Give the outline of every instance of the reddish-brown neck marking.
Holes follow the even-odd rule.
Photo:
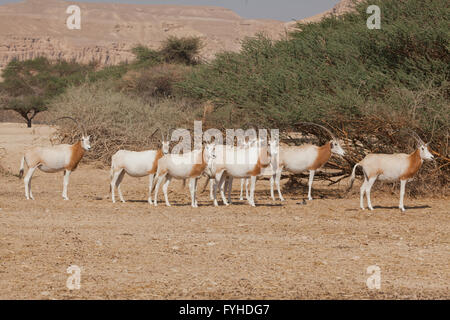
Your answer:
[[[402,180],[411,179],[417,172],[420,168],[423,162],[423,161],[420,156],[420,149],[417,149],[417,150],[408,156],[408,159],[409,163],[407,168],[405,172],[400,178]]]
[[[265,168],[269,166],[271,162],[270,160],[271,160],[269,156],[268,155],[268,151],[267,147],[262,147],[261,149],[260,147],[260,152],[258,162],[262,168]]]
[[[65,169],[68,170],[72,171],[76,169],[78,165],[84,154],[85,150],[83,149],[81,141],[78,141],[78,142],[72,145],[71,148],[71,155],[69,163],[66,167]]]
[[[249,171],[247,174],[251,176],[257,176],[261,173],[262,169],[262,167],[259,157],[257,161],[257,162],[254,167],[253,170]]]
[[[201,175],[206,167],[207,163],[205,161],[204,157],[204,153],[205,149],[203,148],[201,153],[199,153],[201,157],[201,159],[200,163],[198,163],[194,164],[191,171],[189,176],[193,178]],[[197,160],[196,162],[198,162]]]
[[[159,158],[160,160],[163,156],[163,152],[162,149],[158,149],[156,154],[153,163],[151,170],[147,173],[150,174],[155,174],[157,170]]]
[[[320,168],[328,161],[331,156],[331,141],[320,147],[318,147],[317,152],[318,150],[317,156],[314,162],[308,169],[309,170],[316,170]]]
[[[247,172],[248,175],[253,176],[257,176],[261,174],[262,170],[262,168],[265,168],[269,166],[270,164],[270,159],[268,156],[266,147],[262,147],[264,148],[260,148],[260,151],[259,156],[257,162],[254,167],[252,171]]]

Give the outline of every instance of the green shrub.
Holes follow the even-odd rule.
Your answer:
[[[262,34],[245,40],[240,53],[224,53],[219,55],[210,64],[198,66],[179,86],[185,95],[204,101],[211,100],[216,106],[214,118],[217,124],[235,127],[256,124],[262,127],[280,128],[282,132],[299,129],[299,121],[311,121],[325,123],[339,133],[365,145],[366,149],[350,155],[342,166],[346,171],[368,151],[387,152],[400,152],[411,151],[411,140],[393,133],[403,127],[415,129],[425,141],[433,137],[431,148],[440,154],[438,162],[444,171],[433,171],[438,180],[432,183],[439,185],[448,185],[449,177],[448,155],[449,101],[449,76],[450,66],[448,18],[450,14],[450,8],[445,0],[371,0],[360,3],[354,12],[338,17],[332,16],[314,24],[302,24],[285,39],[275,42]],[[366,25],[368,15],[365,11],[369,5],[379,5],[382,13],[381,30],[369,30]],[[425,172],[430,173],[429,167]]]
[[[164,60],[168,63],[179,63],[189,65],[196,65],[199,61],[199,57],[200,51],[203,45],[201,39],[197,37],[187,37],[179,38],[171,36],[163,42],[162,47],[159,51]]]
[[[140,45],[132,49],[133,54],[135,54],[136,58],[135,64],[136,64],[140,67],[147,66],[157,64],[162,62],[162,57],[161,53],[155,50],[154,50],[142,45]]]
[[[119,87],[120,90],[125,90],[125,92],[132,93],[146,100],[156,97],[173,97],[175,94],[175,85],[185,79],[186,76],[191,69],[187,66],[171,64],[162,64],[139,70],[131,70],[124,76],[120,82]]]

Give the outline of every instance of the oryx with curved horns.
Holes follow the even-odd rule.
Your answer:
[[[75,170],[84,155],[85,151],[91,150],[90,136],[86,135],[85,127],[72,117],[65,116],[57,119],[52,122],[59,120],[66,119],[72,120],[79,128],[82,133],[82,138],[77,142],[71,145],[67,144],[62,144],[49,147],[34,147],[27,151],[21,160],[19,178],[22,178],[24,173],[24,164],[26,163],[29,169],[24,178],[25,190],[25,195],[27,200],[34,199],[31,188],[31,181],[33,174],[37,168],[46,173],[53,173],[65,170],[62,196],[64,200],[69,200],[67,193],[70,173]]]
[[[151,137],[153,137],[157,131],[161,131],[161,147],[156,150],[150,150],[139,152],[124,150],[119,150],[112,156],[110,176],[111,176],[110,190],[111,192],[112,202],[115,203],[115,188],[117,188],[121,202],[125,203],[120,186],[125,174],[125,173],[132,177],[142,177],[149,176],[149,195],[148,200],[149,204],[153,204],[151,197],[151,193],[153,189],[154,178],[158,167],[158,161],[165,155],[169,153],[170,141],[170,136],[172,129],[168,130],[166,138],[162,132],[158,127]]]
[[[275,200],[273,184],[276,184],[279,196],[281,201],[284,201],[280,188],[280,182],[282,171],[286,170],[295,174],[300,173],[309,169],[308,195],[308,201],[313,199],[311,194],[313,181],[316,170],[322,168],[328,161],[333,153],[342,156],[346,153],[341,146],[339,141],[329,129],[321,125],[308,122],[303,122],[299,124],[311,125],[322,129],[329,134],[331,138],[328,142],[321,146],[306,144],[299,146],[277,146],[277,140],[271,140],[270,144],[272,149],[278,149],[278,157],[274,159],[272,165],[275,172],[271,179],[271,196],[273,200]]]
[[[424,160],[431,160],[434,158],[428,147],[429,143],[425,143],[415,132],[409,129],[404,129],[417,141],[417,147],[413,153],[409,154],[400,153],[392,154],[369,154],[361,161],[354,166],[351,177],[348,191],[352,188],[355,177],[355,171],[358,166],[362,167],[364,177],[364,181],[360,189],[360,208],[364,211],[364,192],[366,195],[369,209],[373,210],[370,196],[371,188],[377,179],[382,180],[391,181],[400,180],[400,196],[399,209],[404,212],[404,196],[406,183],[412,179],[419,170]]]

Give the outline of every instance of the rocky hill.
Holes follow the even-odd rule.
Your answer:
[[[210,59],[218,52],[226,50],[237,51],[240,47],[241,40],[258,32],[264,32],[275,39],[281,37],[292,24],[273,20],[253,20],[243,19],[231,10],[219,7],[160,5],[135,5],[104,3],[77,3],[81,10],[81,30],[69,30],[66,25],[67,16],[66,9],[72,3],[60,0],[27,0],[23,2],[8,4],[0,6],[0,70],[13,58],[28,59],[43,56],[53,59],[61,58],[86,63],[97,60],[102,65],[115,64],[133,59],[131,49],[139,43],[157,49],[163,40],[170,36],[197,36],[202,38],[205,44],[202,53],[204,59]],[[344,0],[333,9],[335,13],[340,13],[342,8],[347,9],[351,0]],[[317,21],[322,16],[315,16]]]

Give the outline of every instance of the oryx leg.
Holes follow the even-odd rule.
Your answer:
[[[198,204],[196,196],[197,196],[198,179],[199,178],[194,178],[194,193],[195,207],[198,207]]]
[[[243,179],[242,177],[240,180],[240,198],[239,198],[242,202],[243,198],[243,189],[245,181],[244,177]]]
[[[116,194],[117,180],[118,180],[120,175],[122,172],[122,170],[118,170],[120,171],[114,171],[112,175],[111,182],[111,199],[113,203],[116,203]]]
[[[310,170],[308,186],[308,200],[313,200],[312,196],[311,195],[312,186],[314,178],[315,172],[315,170]]]
[[[374,210],[372,206],[371,201],[370,195],[371,189],[373,185],[377,178],[378,177],[372,177],[371,179],[370,177],[367,185],[366,188],[366,193],[368,206],[370,210]]]
[[[189,187],[191,198],[191,205],[194,209],[196,207],[195,204],[195,178],[191,178],[189,181]]]
[[[249,200],[248,200],[250,205],[254,207],[257,205],[255,205],[254,196],[255,188],[257,177],[255,176],[251,176],[250,180],[250,191]]]
[[[404,212],[405,210],[404,206],[404,202],[405,188],[407,180],[401,180],[400,183],[400,198],[399,209]]]
[[[69,185],[69,179],[71,172],[70,170],[65,170],[63,186],[63,191],[62,196],[64,200],[69,200],[67,193],[68,183]]]
[[[249,182],[250,182],[249,178],[246,178],[245,180],[246,196],[247,200],[249,197]]]
[[[233,181],[233,177],[230,176],[228,179],[227,191],[228,193],[228,204],[231,204],[232,203],[231,198],[232,187]]]
[[[220,180],[218,184],[218,188],[220,192],[224,205],[228,206],[229,205],[225,196],[225,192],[224,191],[225,187],[225,183],[227,180],[227,175],[223,173],[221,176]]]
[[[157,182],[156,184],[154,196],[154,201],[153,203],[156,207],[157,205],[157,199],[160,186],[163,180],[166,176],[167,173],[159,176],[157,173],[156,178]]]
[[[216,174],[214,178],[214,181],[212,185],[213,189],[213,202],[214,206],[218,206],[217,198],[217,194],[218,180],[220,180],[221,176],[221,174],[217,173]],[[211,181],[210,182],[211,184]]]
[[[364,195],[366,188],[367,184],[368,186],[368,181],[364,176],[364,181],[360,188],[360,208],[363,210],[365,210],[364,203]]]
[[[122,170],[119,175],[116,181],[116,186],[118,191],[119,197],[122,203],[123,203],[127,202],[125,201],[121,190],[121,184],[125,175],[125,170]]]
[[[31,199],[34,200],[34,198],[31,191],[31,180],[34,173],[37,167],[37,166],[35,167],[30,167],[28,171],[24,178],[25,192],[26,199],[29,200]]]
[[[155,175],[154,174],[150,174],[149,177],[149,193],[148,202],[151,206],[153,204],[151,194],[153,189],[154,177]]]
[[[282,172],[282,168],[279,168],[276,173],[275,178],[275,182],[277,189],[280,200],[281,201],[285,201],[285,200],[282,195],[280,185],[281,176]]]
[[[170,175],[167,175],[166,178],[166,180],[163,186],[163,190],[166,206],[170,207],[171,206],[168,199],[168,188],[172,178]]]
[[[214,187],[215,179],[209,179],[210,189],[210,200],[214,200]]]
[[[214,193],[213,191],[214,199],[214,206],[218,206],[217,196],[217,192],[219,187],[219,185],[221,181],[225,171],[223,170],[220,172],[216,173],[214,181]]]
[[[275,201],[276,200],[274,194],[274,183],[276,175],[277,174],[273,174],[270,178],[270,194],[273,201]]]

